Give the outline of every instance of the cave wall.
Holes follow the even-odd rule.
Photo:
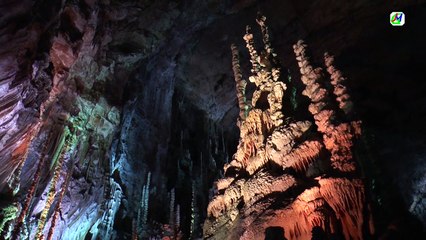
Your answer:
[[[378,208],[388,209],[403,206],[424,221],[424,173],[419,171],[424,155],[422,94],[424,88],[415,75],[424,53],[421,38],[413,38],[422,30],[420,24],[415,24],[425,13],[425,1],[370,2],[359,1],[350,4],[337,1],[208,1],[58,1],[54,3],[39,1],[3,1],[0,5],[0,180],[2,216],[6,216],[10,209],[15,213],[4,227],[12,232],[14,216],[19,215],[29,189],[34,188],[34,195],[28,210],[27,224],[22,228],[30,237],[34,235],[49,193],[51,180],[55,175],[55,165],[51,159],[64,159],[56,186],[57,195],[49,211],[45,234],[49,231],[51,219],[59,202],[61,188],[67,188],[61,199],[61,216],[56,224],[55,237],[61,235],[63,239],[81,239],[85,236],[103,238],[131,238],[131,233],[165,235],[181,234],[200,238],[212,182],[221,176],[222,167],[236,150],[238,135],[236,124],[238,109],[231,67],[230,42],[241,43],[246,24],[253,25],[257,10],[263,10],[273,30],[273,42],[282,63],[289,68],[294,79],[299,78],[297,67],[292,59],[292,44],[302,37],[311,45],[313,59],[321,58],[324,51],[332,51],[346,75],[360,116],[370,134],[375,170],[377,194],[376,201],[384,203]],[[403,29],[389,28],[386,16],[395,9],[402,9],[411,19]],[[71,140],[63,148],[60,139],[68,130]],[[398,222],[404,221],[399,213],[384,215]],[[40,183],[33,187],[35,172],[40,172]],[[391,188],[387,188],[387,179],[394,179]],[[383,220],[381,227],[386,228],[389,220]],[[43,154],[46,160],[38,167]],[[308,104],[299,98],[301,106]],[[390,196],[383,194],[392,189]],[[395,53],[389,56],[389,48]]]

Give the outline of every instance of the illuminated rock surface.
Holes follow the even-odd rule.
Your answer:
[[[287,239],[310,239],[315,237],[312,233],[314,228],[322,229],[327,238],[331,238],[343,235],[345,239],[365,239],[374,234],[374,227],[369,225],[372,220],[365,193],[365,187],[356,170],[356,161],[353,156],[355,138],[361,134],[361,123],[357,121],[349,123],[340,122],[331,104],[332,100],[327,94],[327,89],[320,87],[321,69],[312,67],[306,54],[306,46],[301,40],[293,47],[299,64],[302,82],[307,86],[303,92],[313,102],[308,106],[320,134],[310,129],[313,124],[308,121],[296,121],[291,117],[284,117],[283,98],[287,87],[280,75],[281,70],[270,44],[264,17],[260,16],[257,21],[262,30],[262,34],[266,55],[260,56],[253,46],[253,35],[249,32],[243,37],[247,42],[247,48],[250,53],[252,66],[252,74],[249,78],[257,87],[252,97],[264,94],[268,97],[253,99],[251,109],[245,114],[240,113],[238,123],[240,130],[240,141],[237,151],[229,165],[225,165],[225,175],[233,179],[216,191],[220,192],[210,202],[207,210],[208,216],[204,226],[204,236],[208,239],[263,239],[268,227],[281,227]],[[331,168],[322,170],[318,169],[307,178],[303,176],[308,168],[316,162],[328,162]],[[238,99],[245,95],[245,88],[238,88],[243,80],[239,74],[235,74]],[[232,46],[234,71],[239,66],[234,46]],[[248,109],[240,102],[240,112]],[[345,114],[350,112],[344,103],[339,106],[344,106]],[[323,141],[318,140],[319,135],[323,135]],[[339,104],[341,95],[337,95]],[[330,58],[326,58],[328,66]]]
[[[421,37],[422,26],[411,23],[423,21],[425,4],[420,0],[397,3],[362,1],[348,3],[339,1],[215,1],[135,1],[83,0],[79,1],[5,0],[0,3],[0,239],[56,239],[201,239],[203,234],[220,236],[227,229],[234,229],[232,237],[243,236],[247,239],[264,238],[264,229],[276,219],[292,219],[281,224],[287,236],[311,236],[311,227],[330,221],[330,225],[342,221],[359,223],[360,211],[368,195],[375,222],[376,236],[401,235],[409,239],[420,232],[425,223],[425,170],[424,85],[417,76],[425,51]],[[309,45],[311,66],[323,66],[322,79],[304,85],[292,46],[303,38]],[[389,26],[389,12],[402,9],[407,15],[407,25],[399,31]],[[239,51],[240,66],[232,68],[231,43],[235,43],[234,52]],[[330,232],[341,229],[342,235],[360,235],[354,228],[330,227]],[[268,18],[268,26],[259,19],[260,31],[254,18],[260,8]],[[243,49],[246,24],[253,26],[245,38],[251,44],[252,54]],[[285,68],[272,70],[277,64],[264,56],[274,53]],[[264,38],[265,53],[256,53],[266,29],[272,32]],[[251,58],[255,66],[254,78],[246,78]],[[227,223],[214,234],[209,229],[217,229],[220,222]],[[334,54],[336,59],[323,55],[327,50]],[[304,221],[303,228],[298,229],[296,221]],[[242,78],[236,85],[233,74]],[[351,159],[361,160],[354,167]],[[336,121],[327,121],[334,113]],[[249,231],[247,226],[263,231]],[[240,216],[263,216],[258,219]],[[289,193],[277,201],[282,192]],[[210,214],[219,217],[212,222]],[[361,130],[358,119],[364,120]],[[236,125],[238,116],[241,133]]]

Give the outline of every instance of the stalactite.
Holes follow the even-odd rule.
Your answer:
[[[290,206],[282,210],[278,210],[276,214],[279,216],[278,221],[276,224],[283,227],[286,231],[286,237],[290,239],[311,239],[311,230],[315,227],[319,227],[323,229],[327,221],[328,221],[326,213],[326,204],[321,195],[318,187],[313,187],[306,190],[298,196]],[[277,221],[277,219],[271,218],[270,221]],[[274,222],[270,222],[266,224],[274,224]]]
[[[264,145],[264,133],[270,132],[273,126],[272,124],[272,120],[268,111],[262,111],[259,109],[252,109],[246,119],[240,127],[240,142],[232,161],[224,167],[225,172],[229,171],[229,169],[237,169],[244,170],[251,174],[252,174],[266,163],[267,159],[265,156]]]
[[[318,158],[321,151],[323,145],[318,141],[306,141],[296,147],[290,152],[282,158],[280,159],[281,161],[281,165],[284,166],[289,166],[299,171],[305,171],[308,166],[314,160]]]
[[[355,239],[353,240],[363,239],[362,225],[363,225],[364,206],[365,196],[363,182],[359,179],[355,179],[351,180],[342,178],[325,178],[319,180],[321,194],[332,208],[336,214],[336,217],[342,221],[342,226],[345,239]]]
[[[72,138],[66,127],[66,132],[64,133],[65,139],[65,145],[60,151],[56,165],[53,175],[53,176],[50,182],[50,185],[45,205],[39,219],[37,229],[35,236],[35,239],[44,239],[43,231],[46,223],[48,213],[57,193],[56,191],[56,187],[58,179],[59,179],[63,164],[65,160],[65,155],[68,151],[70,147],[71,143],[71,138]]]

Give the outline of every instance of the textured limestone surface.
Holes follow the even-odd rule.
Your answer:
[[[53,1],[35,0],[2,0],[0,4],[0,238],[33,239],[36,234],[48,239],[143,239],[149,236],[156,238],[201,238],[209,201],[217,194],[230,186],[236,177],[226,175],[243,167],[260,179],[270,179],[272,175],[260,171],[270,157],[276,165],[289,165],[311,177],[328,167],[328,163],[312,163],[314,158],[333,145],[321,146],[322,136],[305,139],[316,127],[314,118],[305,123],[310,101],[301,94],[304,88],[294,56],[292,45],[302,38],[309,44],[313,63],[323,62],[323,52],[329,51],[337,57],[334,64],[326,64],[323,73],[334,75],[333,82],[346,84],[347,88],[337,88],[331,92],[339,97],[334,107],[349,108],[347,93],[351,93],[353,109],[363,121],[362,141],[367,144],[353,156],[361,155],[369,163],[364,174],[369,179],[375,211],[379,212],[378,229],[392,236],[396,228],[403,237],[415,232],[397,227],[419,224],[405,213],[409,212],[425,223],[425,177],[421,167],[424,156],[424,83],[418,80],[418,69],[426,52],[421,39],[423,28],[413,23],[422,21],[425,11],[425,1],[358,1],[349,3],[340,1],[252,0],[224,1],[106,0]],[[262,126],[244,133],[251,139],[237,149],[240,134],[236,125],[240,114],[239,103],[251,103],[237,100],[236,87],[233,77],[231,43],[235,43],[242,59],[250,59],[249,51],[243,51],[245,26],[254,24],[257,10],[262,10],[272,31],[271,41],[280,62],[288,68],[281,71],[284,77],[289,69],[292,81],[286,88],[277,85],[277,95],[269,99],[276,110],[281,105],[276,100],[284,91],[284,109],[292,109],[290,101],[306,111],[295,117],[297,122],[287,124],[281,115],[253,113],[250,119]],[[398,30],[389,26],[389,12],[402,9],[409,18],[405,27]],[[266,157],[258,160],[242,157],[246,163],[232,162],[234,152],[252,150]],[[254,131],[271,129],[282,120],[286,123],[271,135],[271,140],[254,137]],[[269,203],[258,202],[246,188],[256,183],[254,179],[242,185],[241,198],[262,206]],[[297,141],[283,143],[278,150],[274,147],[275,139],[287,134],[303,135]],[[246,82],[247,100],[263,97],[249,78]],[[250,61],[241,61],[242,75],[247,76]],[[253,30],[256,48],[260,47],[260,31]],[[265,188],[272,192],[282,188],[266,181]],[[280,179],[285,186],[293,185],[293,176]],[[289,151],[292,157],[271,157]],[[232,221],[241,221],[233,210]],[[269,64],[263,58],[260,64],[266,68]],[[340,130],[354,127],[347,125],[335,128]],[[295,125],[304,127],[299,131],[292,130]],[[302,162],[293,161],[297,156],[306,160]],[[262,141],[273,143],[262,148]],[[343,73],[344,82],[336,69]],[[330,143],[337,136],[332,134]]]

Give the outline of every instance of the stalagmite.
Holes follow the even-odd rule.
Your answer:
[[[308,109],[314,116],[315,122],[319,131],[323,133],[325,147],[331,152],[332,156],[331,155],[332,166],[337,170],[343,172],[354,172],[356,169],[355,163],[352,158],[352,140],[355,136],[356,130],[351,126],[359,124],[358,122],[350,123],[343,123],[336,125],[333,121],[336,117],[335,111],[331,109],[329,102],[330,101],[326,89],[322,87],[320,81],[322,77],[321,70],[320,68],[313,68],[310,62],[305,49],[307,45],[303,41],[299,41],[293,46],[300,69],[301,79],[306,87],[303,94],[310,98],[312,102]],[[330,63],[330,59],[326,62]],[[359,127],[354,128],[359,129]]]
[[[141,192],[140,205],[137,214],[137,231],[139,235],[143,236],[147,226],[148,217],[149,203],[150,188],[151,176],[151,172],[148,172],[146,183],[143,187]]]
[[[249,52],[251,58],[250,61],[252,64],[252,72],[253,74],[257,74],[260,69],[259,56],[254,46],[253,34],[251,32],[251,28],[252,27],[248,26],[246,28],[246,34],[244,35],[244,39],[246,42],[246,46]],[[259,84],[259,82],[255,82],[256,86],[260,85]]]
[[[173,230],[175,227],[175,189],[173,188],[170,192],[170,198],[169,215],[169,224],[172,228]]]
[[[353,104],[348,93],[347,88],[344,84],[346,79],[343,76],[340,70],[336,69],[334,65],[334,56],[332,56],[325,52],[324,56],[324,60],[327,71],[330,75],[331,79],[331,83],[333,86],[333,91],[336,96],[336,100],[339,104],[339,108],[343,110],[346,114],[350,114],[352,112],[352,108]]]
[[[247,116],[248,111],[250,107],[247,103],[246,97],[245,94],[247,82],[243,79],[242,80],[242,75],[239,62],[239,55],[237,47],[233,44],[231,45],[232,57],[232,63],[235,81],[236,83],[237,96],[240,110],[240,120],[243,121]]]
[[[256,21],[259,25],[261,27],[261,31],[262,33],[264,46],[265,52],[267,55],[268,56],[275,57],[274,54],[273,49],[271,45],[268,26],[266,24],[266,18],[265,16],[258,13],[259,15],[256,20]]]
[[[190,233],[190,237],[192,238],[196,237],[194,235],[198,221],[198,215],[196,205],[197,204],[196,200],[196,189],[195,182],[192,182],[192,190],[191,209],[191,218]]]
[[[180,207],[179,203],[176,207],[175,216],[175,224],[173,230],[172,239],[179,240],[183,239],[183,236],[181,228],[180,213]]]
[[[281,80],[281,69],[271,46],[269,31],[266,25],[264,15],[256,19],[262,31],[265,52],[259,55],[254,47],[253,35],[249,26],[244,37],[252,65],[252,74],[248,79],[256,85],[252,100],[252,107],[244,119],[240,117],[240,140],[232,161],[224,166],[226,177],[215,181],[215,193],[207,208],[207,218],[204,224],[204,238],[209,239],[229,239],[256,240],[265,239],[265,231],[272,227],[281,228],[287,239],[313,239],[313,230],[320,229],[329,238],[344,235],[346,239],[360,239],[364,237],[362,230],[368,224],[363,221],[371,216],[365,211],[366,201],[364,186],[361,180],[356,178],[357,174],[352,151],[354,138],[361,133],[360,121],[346,122],[342,121],[331,103],[330,93],[321,83],[323,76],[321,68],[313,68],[306,53],[306,45],[300,40],[294,47],[301,74],[301,79],[306,88],[301,92],[311,100],[308,110],[312,114],[316,128],[310,120],[294,119],[289,116],[284,117],[282,100],[287,87]],[[339,105],[346,112],[349,106],[346,88],[340,87],[341,76],[332,67],[332,60],[326,56],[326,62],[333,79],[340,77],[333,84]],[[238,72],[235,76],[237,84],[242,78],[238,63]],[[293,89],[293,93],[297,93],[297,89]]]

